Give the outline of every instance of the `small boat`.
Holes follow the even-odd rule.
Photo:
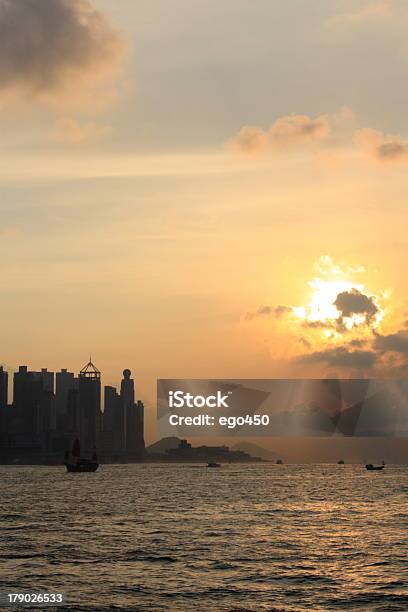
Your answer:
[[[66,462],[65,464],[68,472],[73,473],[77,473],[94,472],[99,468],[99,463],[91,460],[84,459],[80,459],[77,463],[70,463]]]
[[[343,459],[341,459],[336,463],[339,465],[344,465],[345,463]]]
[[[99,465],[95,450],[91,459],[81,458],[80,455],[80,443],[78,439],[76,439],[73,444],[70,458],[69,451],[66,452],[65,457],[65,465],[68,473],[85,473],[94,472],[98,469]]]
[[[277,459],[276,462],[277,465],[283,465],[283,460],[281,459]]]
[[[216,462],[208,462],[207,465],[208,468],[217,468],[221,467],[221,464],[220,464]]]
[[[366,464],[366,469],[370,471],[380,471],[384,469],[385,465],[386,464],[378,465],[378,466],[371,464]]]

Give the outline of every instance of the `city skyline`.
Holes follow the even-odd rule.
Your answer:
[[[21,365],[13,375],[12,403],[8,402],[9,373],[0,365],[0,450],[2,462],[61,463],[61,453],[69,452],[76,440],[86,456],[98,452],[104,461],[140,461],[144,455],[144,404],[136,398],[134,381],[128,368],[124,370],[119,393],[115,387],[104,385],[102,394],[101,372],[90,359],[77,375],[63,368],[57,373],[44,368],[38,371],[29,370],[27,366]]]

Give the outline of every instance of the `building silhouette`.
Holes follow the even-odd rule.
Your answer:
[[[77,388],[77,380],[73,372],[68,372],[66,368],[62,368],[61,371],[56,373],[56,406],[57,414],[62,414],[66,415],[68,407],[68,394],[71,389]]]
[[[8,391],[8,373],[0,366],[0,462],[60,463],[66,450],[71,448],[73,440],[79,438],[83,455],[88,456],[96,450],[102,461],[139,461],[144,457],[143,403],[135,400],[134,382],[128,369],[124,370],[119,393],[113,386],[104,387],[104,411],[101,405],[101,373],[90,360],[76,375],[65,368],[55,374],[44,368],[39,371],[30,371],[26,365],[20,366],[13,376],[13,401],[11,405],[7,405]]]
[[[0,366],[0,446],[6,443],[8,438],[7,436],[8,428],[8,372],[4,370],[3,366]]]
[[[144,438],[144,408],[143,403],[139,401],[135,403],[135,392],[134,381],[131,377],[131,371],[126,368],[123,372],[119,395],[114,387],[105,387],[105,409],[103,417],[103,445],[105,452],[113,458],[126,457],[131,460],[137,460],[143,457],[145,447]]]
[[[8,401],[8,372],[4,370],[3,366],[0,366],[0,410],[4,411],[7,407]]]
[[[125,411],[122,399],[115,388],[111,386],[104,386],[104,403],[103,426],[103,449],[112,457],[118,460],[124,456],[126,451],[126,444]]]
[[[85,453],[91,453],[98,447],[101,429],[101,373],[94,365],[90,359],[87,365],[82,368],[79,374],[78,389],[78,400],[81,428],[80,426],[79,436],[81,447]]]

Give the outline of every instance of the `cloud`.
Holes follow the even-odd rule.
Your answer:
[[[312,364],[325,363],[329,366],[338,367],[350,367],[360,369],[369,368],[375,365],[377,357],[375,352],[367,350],[358,350],[350,351],[345,347],[337,347],[335,348],[328,349],[321,351],[316,351],[312,353],[300,356],[296,359],[297,363],[306,364]]]
[[[87,88],[91,85],[112,75],[118,68],[124,47],[124,41],[102,13],[94,8],[89,0],[54,0],[47,2],[43,0],[0,0],[0,95],[16,94],[27,99],[52,99],[64,97],[77,98],[81,96],[81,88]]]
[[[404,330],[401,330],[395,333],[387,335],[377,335],[374,342],[374,346],[378,351],[385,352],[395,352],[403,354],[408,356],[408,331]]]
[[[332,327],[332,323],[330,321],[310,320],[306,319],[301,322],[303,328],[304,327],[310,329],[327,329],[331,327]]]
[[[57,121],[55,128],[51,135],[52,140],[59,143],[78,145],[84,144],[98,140],[111,132],[110,126],[101,126],[92,122],[81,124],[76,119],[70,118],[65,118]]]
[[[286,314],[292,312],[292,308],[288,306],[280,305],[274,307],[266,305],[264,306],[260,306],[255,312],[251,312],[247,313],[245,317],[247,320],[251,320],[255,318],[262,317],[274,317],[279,319]]]
[[[365,272],[365,267],[360,265],[356,266],[349,266],[342,262],[336,263],[331,256],[326,254],[321,256],[314,264],[314,268],[317,272],[323,276],[327,276],[331,277],[336,276],[348,276]]]
[[[323,115],[313,118],[303,115],[292,114],[278,119],[268,130],[264,130],[256,126],[243,126],[229,144],[234,149],[246,153],[259,153],[313,143],[327,138],[330,132],[329,120],[327,115]]]
[[[400,135],[385,134],[370,128],[364,128],[356,131],[354,135],[354,142],[359,146],[370,156],[377,161],[387,163],[399,162],[408,160],[408,141],[403,140]]]
[[[354,10],[336,15],[329,19],[328,23],[332,25],[351,26],[355,26],[365,24],[368,22],[378,21],[382,22],[384,19],[393,15],[393,0],[380,0],[376,2],[372,0],[369,0],[361,6],[357,6]],[[353,7],[354,6],[359,3],[352,2]]]
[[[360,314],[364,315],[367,323],[369,323],[378,312],[378,308],[375,302],[374,296],[368,296],[353,288],[349,291],[345,291],[338,294],[334,303],[337,309],[341,314],[341,319],[351,317],[355,314]]]

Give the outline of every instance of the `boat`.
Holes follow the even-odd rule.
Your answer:
[[[344,465],[345,463],[343,459],[339,459],[341,460],[338,460],[337,464],[340,465]]]
[[[208,462],[207,465],[208,468],[217,468],[221,467],[221,464],[220,464],[216,462]]]
[[[76,439],[73,444],[73,445],[70,457],[69,451],[66,452],[65,457],[65,465],[68,473],[85,473],[94,472],[98,469],[99,465],[96,452],[95,450],[91,459],[81,458],[80,453],[80,443],[78,439]]]
[[[277,459],[276,462],[277,465],[281,465],[283,464],[283,460],[281,459]]]
[[[384,463],[380,465],[366,464],[366,469],[370,471],[380,471],[384,469],[385,465]]]

